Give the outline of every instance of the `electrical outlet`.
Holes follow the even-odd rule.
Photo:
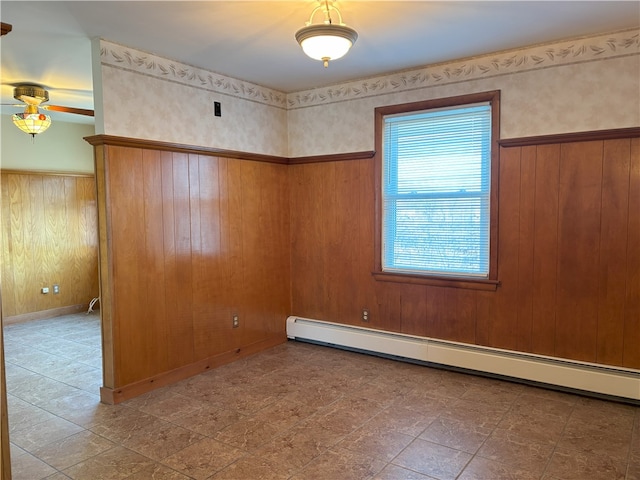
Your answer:
[[[54,294],[58,294],[60,293],[60,289],[58,284],[54,284],[53,287],[53,292]]]
[[[368,309],[363,309],[362,312],[362,319],[364,322],[368,322],[369,320],[369,313]]]
[[[233,328],[235,328],[239,327],[239,316],[236,314],[234,314],[232,318],[232,324]]]

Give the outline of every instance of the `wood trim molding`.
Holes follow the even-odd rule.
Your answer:
[[[500,284],[500,280],[474,279],[453,277],[451,278],[422,276],[421,275],[397,274],[386,272],[377,272],[373,271],[372,276],[378,281],[382,281],[398,283],[437,286],[442,287],[457,288],[473,290],[496,291]]]
[[[358,160],[365,159],[372,159],[375,155],[375,151],[362,151],[360,152],[355,152],[334,154],[318,155],[314,156],[292,157],[287,160],[290,165],[316,163],[338,161]]]
[[[502,139],[498,142],[501,147],[517,147],[539,145],[562,143],[611,140],[615,139],[632,138],[640,137],[640,127],[626,128],[568,133],[506,139]]]
[[[0,36],[3,36],[7,34],[12,31],[12,25],[7,23],[0,22]]]
[[[64,315],[74,314],[86,311],[88,310],[88,304],[76,304],[78,305],[73,305],[45,310],[21,314],[12,316],[8,316],[4,318],[4,323],[5,325],[21,323],[36,320],[46,319]]]
[[[298,157],[289,157],[251,153],[217,148],[195,146],[150,140],[145,140],[125,137],[102,135],[85,137],[83,139],[95,147],[100,145],[128,147],[197,154],[246,160],[280,164],[300,164],[367,159],[374,158],[375,151],[366,151]]]
[[[141,381],[117,388],[101,387],[100,392],[101,402],[109,404],[117,404],[161,387],[193,376],[240,359],[286,342],[286,336],[280,335],[273,335],[263,340],[240,348],[234,349],[158,375]]]
[[[102,134],[83,138],[89,143],[95,147],[101,145],[148,149],[157,150],[205,155],[271,163],[284,164],[288,164],[288,159],[284,157],[243,152],[216,148],[194,146],[174,143],[106,135]]]
[[[375,217],[374,228],[374,269],[372,273],[373,278],[379,281],[386,281],[411,284],[421,284],[459,288],[490,290],[496,290],[499,283],[498,278],[498,204],[500,160],[500,156],[498,139],[500,130],[500,106],[501,94],[500,89],[484,92],[445,98],[378,107],[374,110],[375,151],[374,180],[376,187],[374,191],[374,212]],[[431,109],[479,103],[488,101],[491,105],[491,193],[489,257],[489,272],[488,279],[481,281],[471,278],[434,277],[408,273],[392,273],[383,271],[382,260],[382,218],[383,202],[381,189],[383,173],[383,137],[384,117],[388,115],[415,112]]]
[[[7,480],[11,480],[11,462],[10,453],[9,430],[9,424],[7,402],[6,382],[5,373],[5,359],[3,333],[3,321],[1,307],[0,310],[0,479]],[[1,304],[1,295],[0,297],[0,306]]]
[[[96,176],[92,173],[71,172],[57,171],[35,170],[4,169],[0,169],[0,174],[9,174],[32,175],[61,176],[74,177],[81,177],[92,178]]]
[[[107,135],[102,134],[83,138],[94,147],[101,145],[118,146],[198,154],[254,161],[289,165],[370,159],[375,158],[376,150],[294,157],[289,157],[261,154],[207,147],[203,147],[165,142]],[[590,141],[608,140],[640,137],[640,127],[567,133],[497,140],[500,147],[512,147]],[[25,173],[57,175],[94,176],[90,174],[38,171],[0,170],[3,173]],[[397,105],[390,107],[384,107],[385,113],[393,112],[404,105]],[[474,98],[470,95],[460,98]]]

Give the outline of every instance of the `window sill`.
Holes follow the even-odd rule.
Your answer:
[[[496,291],[500,284],[499,280],[479,279],[453,277],[449,278],[417,275],[383,272],[371,272],[375,280],[398,283],[416,284],[455,288],[488,291]]]

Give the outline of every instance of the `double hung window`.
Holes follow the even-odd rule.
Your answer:
[[[379,272],[392,275],[409,275],[447,279],[486,281],[495,278],[495,235],[496,209],[494,204],[497,169],[497,115],[499,92],[481,94],[375,109],[378,143],[378,178],[380,185],[378,212]]]

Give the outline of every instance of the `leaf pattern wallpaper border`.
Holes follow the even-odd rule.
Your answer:
[[[189,86],[203,88],[235,97],[289,110],[378,95],[501,75],[608,58],[640,54],[640,29],[633,29],[602,35],[533,46],[433,65],[382,76],[377,76],[336,85],[287,94],[271,89],[163,58],[104,40],[100,41],[102,63],[153,76],[179,82]]]

